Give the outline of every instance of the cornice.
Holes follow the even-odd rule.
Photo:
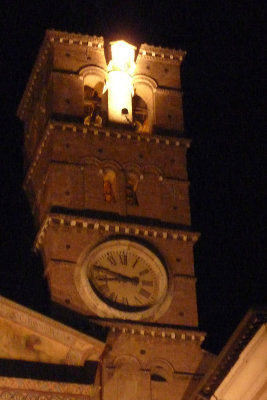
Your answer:
[[[88,400],[91,396],[95,396],[99,391],[99,386],[87,384],[66,383],[60,382],[37,380],[24,378],[6,377],[0,376],[0,399],[11,399],[24,400],[40,398],[43,400],[71,400],[75,398]]]
[[[184,138],[179,138],[156,135],[142,135],[129,131],[123,131],[112,129],[104,128],[88,127],[82,124],[68,123],[50,120],[47,125],[43,138],[38,146],[33,159],[25,177],[23,186],[26,187],[35,171],[49,136],[57,130],[64,132],[68,131],[74,133],[78,136],[85,138],[89,136],[96,136],[116,138],[116,140],[120,140],[131,141],[137,143],[143,142],[156,144],[160,146],[168,146],[189,148],[192,140]]]
[[[104,47],[104,40],[103,36],[90,35],[86,34],[69,32],[63,31],[51,30],[47,30],[46,34],[50,39],[51,42],[54,42],[70,44],[84,46],[92,47],[100,49]]]
[[[69,348],[67,360],[66,361],[71,365],[81,365],[84,361],[84,356],[88,351],[98,357],[99,359],[104,349],[104,343],[83,333],[79,332],[60,323],[54,320],[0,296],[0,317],[16,324],[32,330],[36,333],[49,339],[62,344]]]
[[[124,334],[137,335],[147,337],[156,337],[160,339],[167,339],[181,341],[185,342],[192,341],[201,344],[205,339],[207,333],[193,329],[183,329],[178,327],[158,326],[152,326],[138,323],[136,324],[118,321],[110,320],[92,320],[93,323],[105,327],[109,327],[111,332],[116,334],[117,333]]]
[[[246,347],[258,330],[264,323],[267,323],[267,309],[257,310],[251,309],[241,322],[234,333],[228,341],[210,370],[207,373],[202,382],[189,400],[209,400],[225,377],[236,362],[244,348]]]
[[[131,140],[137,142],[141,142],[154,143],[160,145],[175,146],[179,147],[180,146],[189,148],[191,143],[191,139],[182,138],[178,138],[170,136],[153,135],[145,134],[141,135],[135,132],[128,130],[119,130],[107,128],[101,128],[86,126],[82,124],[68,123],[57,121],[51,120],[49,126],[52,131],[58,128],[63,131],[70,130],[76,133],[84,136],[89,135],[93,135],[95,136],[100,135],[108,137],[112,137],[117,139],[126,140]]]
[[[182,50],[173,49],[165,48],[158,46],[149,45],[145,43],[141,44],[137,58],[137,60],[140,59],[146,59],[152,61],[180,65],[184,58],[186,54],[186,52]]]
[[[183,93],[182,90],[179,89],[179,90],[171,88],[164,87],[160,87],[158,86],[155,90],[156,93],[161,93],[170,95],[178,97]]]
[[[165,240],[178,240],[184,242],[190,242],[194,244],[198,241],[200,234],[195,232],[165,228],[146,226],[140,224],[119,222],[113,222],[109,220],[82,217],[78,217],[74,215],[69,215],[53,213],[47,214],[47,216],[38,232],[33,246],[35,250],[39,250],[49,227],[53,225],[56,226],[67,226],[76,229],[94,230],[96,231],[100,230],[120,235],[134,235],[139,237],[152,238],[159,238]]]

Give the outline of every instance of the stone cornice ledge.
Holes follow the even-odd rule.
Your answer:
[[[173,49],[150,45],[143,43],[145,44],[141,44],[137,58],[144,58],[153,61],[167,62],[180,65],[186,55],[186,51],[179,49]]]
[[[253,309],[249,310],[232,335],[211,367],[208,371],[200,385],[196,389],[192,395],[188,400],[208,400],[212,398],[216,390],[239,359],[242,352],[249,344],[252,340],[259,328],[265,324],[267,324],[267,308],[261,309]]]
[[[95,136],[116,138],[116,140],[130,140],[139,143],[141,142],[154,143],[158,145],[181,147],[189,148],[191,144],[191,140],[190,139],[156,135],[141,135],[134,132],[104,128],[88,127],[82,124],[62,122],[50,120],[47,125],[44,135],[35,153],[36,154],[26,174],[23,187],[26,187],[31,178],[40,159],[48,139],[50,135],[55,133],[56,129],[65,132],[71,132],[78,136],[86,138],[88,136]]]
[[[192,328],[183,329],[179,327],[157,326],[143,325],[139,323],[135,325],[131,322],[130,323],[111,320],[97,320],[93,319],[92,322],[101,326],[106,327],[110,327],[112,333],[117,333],[146,336],[150,336],[159,338],[186,341],[192,341],[196,342],[201,343],[205,340],[206,333]]]
[[[0,376],[0,399],[13,399],[11,398],[22,400],[32,398],[30,394],[32,392],[36,392],[40,395],[37,397],[44,400],[50,400],[54,399],[59,400],[69,400],[76,396],[80,399],[84,399],[88,400],[88,396],[93,397],[98,393],[100,388],[97,385],[69,383],[46,381],[22,378],[8,377],[4,377]]]
[[[100,230],[120,235],[132,235],[144,237],[160,238],[166,240],[172,239],[173,240],[179,240],[185,242],[190,242],[197,243],[201,233],[195,232],[150,226],[146,226],[139,224],[120,222],[113,222],[108,220],[84,217],[80,217],[73,215],[57,214],[49,213],[47,216],[38,232],[33,246],[34,250],[38,250],[40,247],[46,234],[48,228],[52,225],[56,225],[67,226],[80,229]]]
[[[40,335],[62,344],[69,348],[68,358],[67,363],[70,365],[83,365],[84,359],[84,355],[90,352],[98,359],[101,357],[105,344],[96,339],[86,335],[56,321],[18,304],[1,296],[0,297],[0,318],[7,320],[31,330]]]

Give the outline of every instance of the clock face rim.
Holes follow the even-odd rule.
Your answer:
[[[100,317],[113,318],[128,320],[139,320],[157,316],[162,313],[167,301],[169,290],[169,276],[167,268],[156,254],[145,245],[132,239],[111,239],[97,245],[84,253],[80,260],[75,276],[76,286],[83,300],[90,309]],[[145,308],[138,310],[132,306],[132,311],[120,309],[113,307],[111,303],[100,296],[96,292],[88,277],[90,268],[97,258],[109,251],[118,251],[123,248],[126,248],[142,258],[145,262],[149,263],[150,268],[155,276],[158,286],[158,292],[154,304],[147,304]]]

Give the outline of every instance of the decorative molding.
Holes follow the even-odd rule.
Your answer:
[[[79,74],[80,78],[84,80],[85,79],[87,75],[95,75],[97,76],[104,81],[105,79],[108,80],[108,75],[107,71],[100,67],[93,65],[89,65],[85,67],[80,68]]]
[[[180,274],[175,273],[173,276],[173,278],[181,278],[187,280],[192,280],[196,282],[197,280],[197,278],[196,277],[192,275]]]
[[[138,54],[137,61],[140,59],[144,59],[153,62],[159,62],[163,63],[168,64],[180,65],[182,61],[180,58],[171,58],[171,54],[170,56],[162,57],[159,55],[157,55],[149,52],[145,54],[141,53]]]
[[[134,235],[144,237],[155,237],[167,240],[179,240],[185,242],[189,242],[196,243],[200,237],[199,233],[195,232],[179,230],[167,228],[154,227],[148,226],[144,227],[143,225],[119,222],[114,223],[110,221],[97,219],[60,214],[51,214],[53,213],[47,215],[36,237],[34,244],[34,249],[39,250],[47,231],[50,225],[61,225],[80,229],[81,228],[86,229],[107,231],[125,235]]]
[[[163,93],[168,95],[177,96],[175,97],[181,96],[182,91],[178,89],[167,88],[163,87],[157,87],[156,89],[156,93]]]
[[[240,359],[241,353],[246,347],[250,345],[255,335],[265,323],[267,327],[267,308],[261,309],[251,309],[242,320],[213,364],[206,374],[203,380],[194,392],[190,398],[190,400],[207,400],[213,398],[213,395],[221,383],[225,378],[229,372]]]
[[[205,333],[197,330],[185,330],[175,327],[170,327],[148,326],[138,323],[138,325],[128,324],[125,322],[98,320],[94,320],[94,323],[102,326],[111,328],[111,333],[116,334],[120,333],[121,334],[139,335],[149,337],[156,337],[160,339],[166,339],[182,341],[192,341],[197,342],[201,344],[205,339],[206,335]]]
[[[38,313],[0,296],[0,317],[31,330],[38,334],[51,340],[55,341],[64,345],[68,348],[67,361],[68,365],[82,365],[84,361],[84,354],[90,351],[99,358],[100,358],[104,348],[104,343],[83,333],[81,333],[58,322],[50,318],[44,316]]]
[[[85,384],[67,383],[47,381],[28,379],[24,378],[4,377],[0,377],[0,399],[7,400],[15,399],[18,400],[35,400],[39,399],[46,400],[71,400],[72,398],[77,396],[79,399],[84,398],[88,400],[88,396],[94,396],[99,392],[99,387],[95,385]]]
[[[104,39],[102,36],[98,36],[92,35],[94,36],[77,33],[71,33],[64,31],[51,30],[47,30],[47,34],[51,42],[62,43],[72,45],[76,45],[83,46],[92,47],[97,50],[98,49],[103,49],[104,45]]]
[[[151,77],[147,75],[141,74],[135,74],[133,77],[133,85],[137,87],[139,83],[145,84],[150,87],[152,91],[156,91],[158,86],[157,82]]]
[[[87,136],[87,135],[112,137],[118,139],[124,140],[141,141],[155,143],[161,145],[165,145],[178,146],[189,148],[191,143],[190,139],[183,138],[179,138],[169,136],[153,135],[144,134],[142,135],[135,132],[126,131],[124,132],[113,129],[105,128],[88,127],[81,124],[71,123],[67,123],[58,121],[50,120],[48,126],[51,131],[58,129],[62,131],[68,131],[76,133],[78,135]]]
[[[172,49],[155,46],[144,43],[145,44],[141,44],[137,58],[137,60],[141,58],[141,59],[145,59],[158,62],[166,63],[170,63],[178,65],[180,65],[184,58],[186,54],[186,52],[182,50]]]
[[[111,130],[102,128],[88,127],[81,124],[67,123],[50,120],[47,125],[44,135],[36,151],[36,154],[32,161],[25,178],[24,183],[24,190],[31,179],[36,168],[47,142],[49,135],[54,134],[56,130],[64,132],[68,131],[73,133],[84,138],[91,135],[94,136],[101,136],[114,138],[122,140],[131,140],[134,142],[144,142],[157,144],[162,146],[167,146],[184,147],[188,149],[191,143],[191,140],[183,138],[165,137],[158,135],[142,135],[132,132],[119,132],[113,129]]]

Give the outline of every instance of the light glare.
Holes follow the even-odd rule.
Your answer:
[[[132,98],[133,88],[132,77],[135,67],[134,59],[135,55],[135,47],[125,41],[119,40],[121,41],[111,42],[111,49],[112,59],[108,66],[109,73],[108,92],[108,106],[109,120],[118,123],[132,123]],[[128,114],[121,112],[126,109]]]

